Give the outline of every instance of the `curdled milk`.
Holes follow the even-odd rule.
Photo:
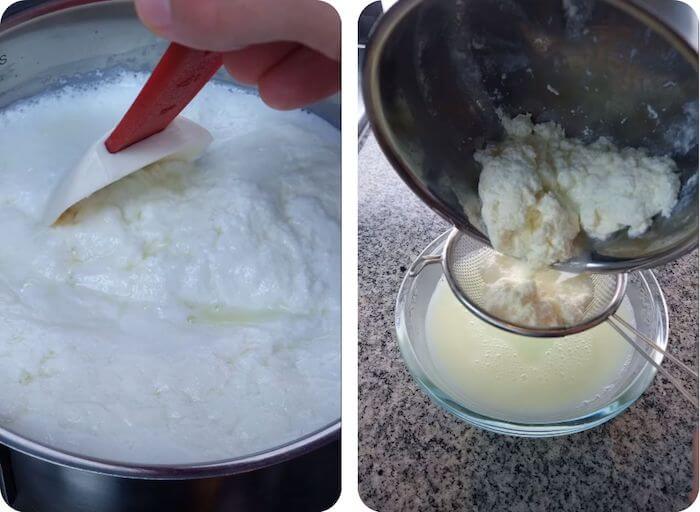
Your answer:
[[[113,126],[133,100],[146,76],[121,72],[80,86],[70,86],[14,105],[0,113],[0,228],[5,240],[0,246],[0,426],[67,452],[134,463],[189,463],[219,460],[265,450],[321,428],[339,417],[340,263],[340,143],[338,130],[305,112],[278,112],[265,107],[258,97],[226,85],[210,83],[183,114],[209,129],[215,140],[199,161],[156,164],[104,189],[80,204],[63,224],[51,229],[41,224],[41,214],[49,194],[64,172],[77,162],[89,145]]]
[[[482,305],[485,310],[497,318],[521,325],[539,327],[559,327],[577,325],[586,318],[586,312],[594,297],[594,284],[590,274],[571,274],[549,269],[534,269],[527,263],[486,249],[481,276],[484,282]]]
[[[569,259],[576,253],[575,240],[581,230],[596,240],[605,240],[622,229],[632,238],[646,233],[656,215],[668,217],[677,202],[680,183],[676,163],[669,156],[653,156],[641,148],[619,148],[603,136],[589,145],[578,139],[567,138],[562,127],[553,122],[533,124],[530,114],[521,114],[511,119],[499,112],[507,136],[504,140],[476,152],[473,158],[483,166],[478,185],[483,219],[493,246],[500,252],[525,260],[538,267]]]
[[[622,377],[628,369],[634,349],[605,323],[581,333],[563,338],[531,338],[502,331],[479,319],[460,304],[451,291],[445,279],[441,278],[430,300],[425,322],[427,345],[441,387],[456,400],[475,412],[506,421],[543,423],[572,418],[592,412],[611,397]],[[629,302],[626,298],[619,312],[629,322],[634,317]]]

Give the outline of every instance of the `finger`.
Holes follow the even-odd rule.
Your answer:
[[[196,0],[135,0],[137,11],[144,24],[161,36],[194,48],[218,51],[229,51],[255,44],[282,41],[298,42],[316,50],[331,59],[340,60],[340,19],[333,7],[321,0]]]
[[[239,82],[249,85],[256,85],[263,74],[295,50],[300,47],[298,43],[282,42],[267,43],[250,46],[241,50],[232,51],[224,54],[224,65],[232,76]]]
[[[338,91],[340,87],[340,70],[338,62],[327,57],[306,47],[301,47],[286,57],[261,76],[258,84],[260,96],[271,107],[282,110],[288,110],[298,108],[322,99]]]

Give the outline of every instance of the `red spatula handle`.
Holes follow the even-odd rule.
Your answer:
[[[222,65],[222,57],[221,53],[191,49],[173,42],[168,48],[136,99],[121,121],[105,142],[105,146],[110,153],[116,153],[129,146],[165,129],[189,103]]]

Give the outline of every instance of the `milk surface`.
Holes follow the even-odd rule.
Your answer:
[[[156,164],[121,180],[83,202],[68,220],[53,229],[43,225],[40,218],[48,196],[60,178],[96,139],[113,127],[134,99],[146,77],[121,72],[80,86],[71,86],[0,110],[0,228],[5,240],[0,246],[0,426],[53,447],[93,457],[136,463],[187,463],[220,460],[269,449],[313,431],[339,418],[340,260],[340,143],[338,130],[305,112],[277,112],[265,107],[258,97],[225,85],[210,83],[183,114],[210,130],[215,141],[197,162]]]

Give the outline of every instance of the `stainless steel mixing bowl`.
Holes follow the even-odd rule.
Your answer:
[[[364,68],[363,91],[367,112],[379,144],[400,176],[429,206],[460,229],[488,243],[481,219],[477,188],[480,168],[473,158],[474,151],[504,136],[495,109],[500,108],[511,116],[530,111],[537,122],[555,121],[563,126],[567,135],[591,141],[603,135],[612,139],[618,146],[646,147],[654,155],[671,155],[679,166],[683,185],[680,201],[669,218],[658,218],[644,236],[632,239],[622,232],[603,242],[582,239],[582,256],[566,265],[570,270],[619,271],[655,266],[692,250],[698,244],[698,76],[697,21],[691,8],[673,0],[641,1],[615,0],[401,0],[383,16],[369,44]]]
[[[184,465],[133,465],[86,457],[37,442],[0,425],[0,490],[5,501],[15,509],[30,512],[148,512],[164,510],[171,512],[250,510],[322,510],[332,505],[340,491],[339,443],[340,423],[339,419],[291,442],[237,458]],[[139,23],[130,0],[56,0],[45,2],[12,16],[0,23],[0,107],[58,86],[78,75],[116,67],[146,71],[151,69],[164,50],[167,43],[158,40]],[[312,106],[309,111],[340,128],[340,103],[337,97]],[[232,81],[226,73],[221,72],[215,79]]]

